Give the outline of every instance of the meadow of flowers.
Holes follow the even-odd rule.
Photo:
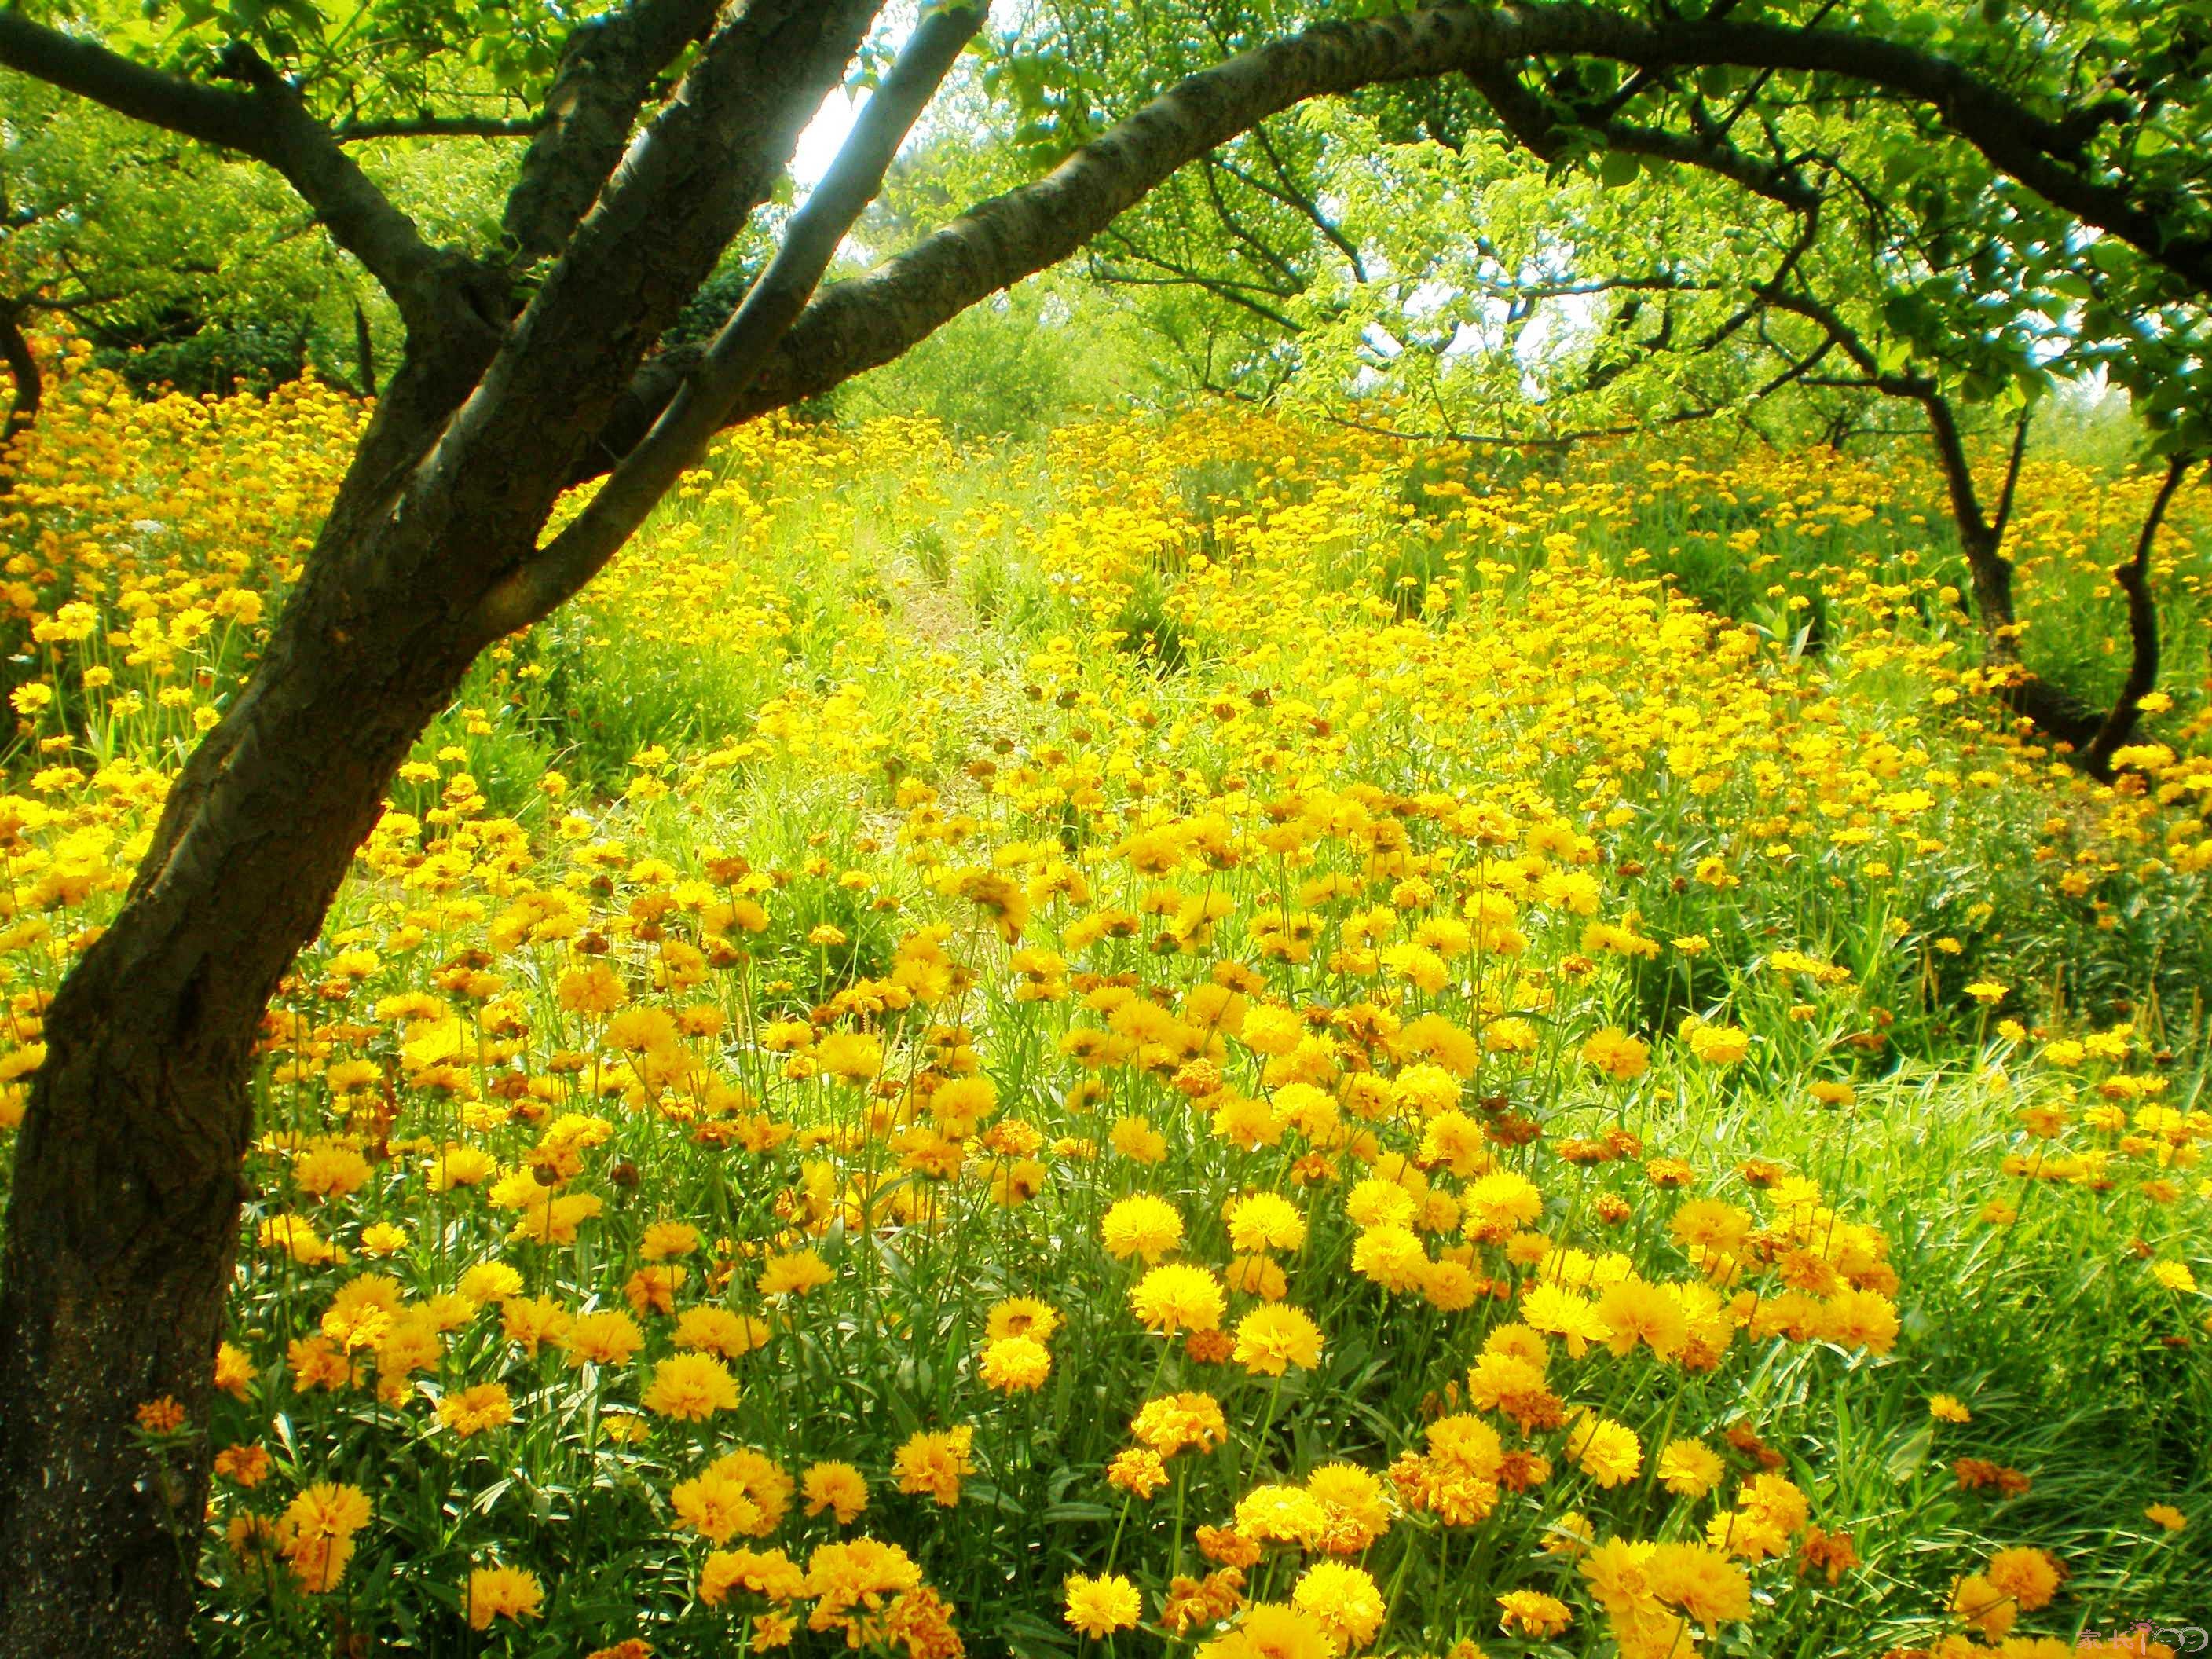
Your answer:
[[[266,1019],[250,1203],[210,1410],[143,1405],[149,1463],[214,1447],[201,1639],[220,1654],[1194,1653],[1211,1659],[2149,1653],[2212,1621],[2212,1180],[2203,1169],[2212,717],[2203,713],[2206,517],[2185,500],[2157,566],[2175,667],[2109,788],[2034,747],[1981,691],[1928,476],[1911,461],[1632,446],[1539,469],[1222,412],[1077,421],[1035,447],[962,451],[925,421],[741,430],[572,611],[493,653],[407,767],[347,889]],[[15,738],[0,814],[1,1168],[55,983],[116,903],[173,770],[249,671],[364,412],[313,384],[259,400],[139,402],[88,371],[67,379],[0,503]],[[2094,673],[2118,606],[2098,589],[2148,490],[2050,459],[2023,484],[2029,623]]]

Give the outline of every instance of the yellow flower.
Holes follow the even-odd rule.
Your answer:
[[[266,1449],[259,1445],[238,1444],[228,1447],[217,1453],[213,1464],[215,1474],[233,1481],[243,1488],[251,1489],[258,1486],[270,1472],[273,1461]]]
[[[858,1606],[872,1610],[881,1606],[883,1598],[910,1590],[921,1584],[920,1569],[901,1547],[864,1537],[817,1547],[809,1557],[803,1594],[817,1602],[809,1626],[823,1632],[849,1626],[851,1611]],[[849,1646],[863,1644],[856,1630]]]
[[[1711,1065],[1725,1066],[1741,1062],[1748,1054],[1750,1040],[1748,1034],[1738,1028],[1699,1023],[1690,1026],[1686,1034],[1692,1052],[1699,1061]]]
[[[1317,1545],[1328,1528],[1329,1517],[1318,1501],[1301,1487],[1271,1483],[1257,1486],[1239,1501],[1235,1510],[1235,1528],[1241,1535],[1258,1542],[1283,1542],[1305,1547]]]
[[[561,1006],[568,1012],[602,1014],[611,1013],[628,1002],[628,994],[619,977],[605,962],[594,959],[563,972],[556,984],[556,994]]]
[[[2061,1581],[2057,1565],[2046,1552],[2028,1547],[2014,1547],[1996,1551],[1984,1571],[1986,1578],[1999,1592],[2012,1598],[2021,1611],[2035,1613],[2051,1602]]]
[[[768,1344],[772,1332],[763,1319],[738,1315],[719,1305],[708,1304],[688,1308],[678,1316],[672,1342],[676,1347],[715,1353],[726,1359],[736,1359]]]
[[[794,1485],[781,1466],[757,1451],[741,1448],[718,1458],[690,1480],[679,1483],[671,1492],[671,1503],[682,1523],[717,1545],[738,1534],[763,1538],[775,1530],[787,1511]]]
[[[1000,1301],[990,1309],[987,1321],[988,1335],[994,1340],[1019,1335],[1030,1337],[1041,1343],[1049,1343],[1061,1322],[1060,1313],[1048,1304],[1034,1297],[1018,1297]]]
[[[2162,1260],[2153,1263],[2152,1274],[2158,1283],[2168,1290],[2181,1293],[2193,1292],[2197,1287],[2197,1282],[2192,1270],[2184,1262]]]
[[[641,1397],[641,1404],[658,1415],[693,1422],[705,1421],[718,1410],[734,1410],[739,1402],[737,1382],[722,1361],[702,1352],[681,1352],[663,1360],[654,1368],[652,1382]]]
[[[536,1576],[526,1571],[496,1564],[472,1571],[467,1586],[467,1617],[471,1628],[485,1631],[495,1619],[503,1617],[516,1622],[539,1616],[544,1589]]]
[[[805,1500],[805,1512],[810,1517],[830,1511],[839,1525],[848,1525],[867,1508],[868,1498],[866,1480],[854,1466],[844,1462],[829,1462],[812,1464],[802,1474],[801,1486]]]
[[[1148,1501],[1170,1479],[1159,1454],[1146,1448],[1127,1448],[1109,1459],[1106,1473],[1109,1484]]]
[[[242,1351],[227,1340],[219,1344],[213,1372],[213,1386],[242,1401],[246,1398],[248,1389],[257,1373],[251,1358]]]
[[[939,1431],[915,1431],[901,1447],[894,1457],[893,1472],[902,1492],[929,1496],[940,1506],[951,1507],[958,1504],[963,1478],[973,1473],[972,1445],[975,1430],[966,1425]]]
[[[1171,1337],[1182,1331],[1210,1332],[1219,1328],[1225,1310],[1225,1300],[1220,1283],[1209,1270],[1191,1265],[1171,1264],[1152,1268],[1128,1292],[1132,1311],[1146,1329]]]
[[[1630,1081],[1641,1075],[1648,1068],[1649,1045],[1618,1028],[1607,1026],[1592,1034],[1583,1043],[1580,1051],[1582,1060],[1615,1081]]]
[[[879,1040],[865,1032],[836,1031],[823,1038],[816,1048],[816,1060],[823,1072],[854,1085],[863,1083],[876,1077],[882,1069],[884,1054]]]
[[[1138,1256],[1148,1264],[1156,1264],[1182,1243],[1184,1235],[1183,1221],[1175,1207],[1165,1200],[1146,1194],[1122,1199],[1109,1207],[1101,1223],[1101,1232],[1108,1251],[1119,1261]]]
[[[794,1295],[805,1296],[833,1282],[835,1274],[820,1255],[810,1249],[770,1257],[757,1280],[757,1290],[764,1298]]]
[[[981,1357],[980,1374],[986,1385],[1004,1393],[1040,1389],[1049,1375],[1052,1363],[1050,1352],[1041,1341],[1025,1334],[993,1340],[987,1344]]]
[[[1251,1375],[1282,1376],[1287,1364],[1310,1370],[1319,1364],[1323,1346],[1322,1333],[1308,1315],[1297,1308],[1279,1304],[1261,1307],[1244,1316],[1236,1327],[1234,1358]]]
[[[443,1395],[436,1405],[439,1421],[461,1439],[509,1424],[514,1416],[510,1395],[504,1384],[489,1382]]]
[[[357,1486],[319,1482],[303,1490],[285,1510],[276,1527],[277,1547],[287,1559],[302,1591],[310,1595],[325,1593],[336,1585],[354,1552],[353,1535],[366,1525],[373,1514],[368,1498]]]
[[[1339,1562],[1323,1561],[1309,1567],[1295,1585],[1291,1597],[1292,1605],[1315,1620],[1334,1639],[1352,1649],[1365,1648],[1376,1638],[1387,1616],[1387,1608],[1376,1580],[1362,1568]]]
[[[628,1314],[607,1309],[576,1317],[559,1340],[572,1367],[588,1364],[615,1365],[626,1364],[643,1345],[643,1334]]]
[[[1719,1455],[1698,1440],[1685,1438],[1669,1442],[1662,1454],[1656,1468],[1661,1480],[1669,1492],[1694,1498],[1702,1498],[1717,1487],[1724,1475],[1724,1465]]]
[[[1074,1574],[1066,1580],[1064,1591],[1066,1622],[1082,1634],[1097,1639],[1136,1625],[1142,1611],[1140,1599],[1135,1585],[1123,1575],[1111,1574],[1093,1577]]]
[[[1226,1437],[1226,1424],[1221,1407],[1212,1395],[1197,1392],[1184,1392],[1146,1401],[1132,1419],[1132,1433],[1162,1458],[1171,1457],[1185,1449],[1209,1452]]]
[[[1640,1442],[1632,1430],[1622,1424],[1587,1413],[1571,1428],[1565,1450],[1600,1487],[1610,1488],[1624,1485],[1640,1471],[1642,1457]]]
[[[783,1550],[757,1551],[742,1547],[733,1551],[711,1551],[701,1568],[699,1598],[705,1605],[720,1607],[733,1591],[743,1590],[759,1595],[775,1603],[786,1603],[804,1593],[805,1575]]]
[[[1508,1633],[1516,1630],[1531,1638],[1547,1638],[1562,1633],[1572,1622],[1571,1610],[1563,1602],[1546,1594],[1528,1590],[1513,1590],[1495,1598],[1502,1610],[1500,1626]]]
[[[699,1247],[700,1237],[697,1228],[685,1223],[663,1221],[651,1224],[646,1229],[641,1243],[640,1254],[646,1261],[658,1261],[692,1253]]]

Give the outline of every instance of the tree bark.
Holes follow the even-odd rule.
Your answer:
[[[11,445],[33,424],[43,404],[43,376],[34,352],[21,330],[20,311],[11,307],[0,309],[0,363],[4,363],[14,383],[10,405],[4,421],[0,422],[0,495],[11,487],[12,476],[8,465],[8,452]]]
[[[2172,459],[2148,512],[2130,560],[2115,568],[2112,575],[2126,599],[2130,646],[2130,664],[2112,703],[2082,752],[2084,767],[2101,781],[2111,778],[2112,757],[2133,735],[2140,719],[2139,701],[2156,689],[2160,654],[2157,610],[2150,583],[2150,558],[2162,520],[2191,465],[2191,457],[2177,456]]]

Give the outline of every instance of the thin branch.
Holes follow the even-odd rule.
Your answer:
[[[332,137],[341,143],[386,139],[455,137],[484,138],[525,137],[535,136],[547,123],[544,116],[511,118],[459,115],[417,117],[343,122],[332,128]]]
[[[2033,416],[2033,405],[2024,406],[2015,424],[2006,468],[1991,527],[1992,539],[2001,550],[2013,513]]]
[[[1363,284],[1370,280],[1360,250],[1322,210],[1310,195],[1294,184],[1289,167],[1270,139],[1264,122],[1252,128],[1250,135],[1276,174],[1278,184],[1271,185],[1255,174],[1247,175],[1224,158],[1223,165],[1251,185],[1304,215],[1348,263],[1356,281]]]
[[[224,71],[249,86],[245,94],[223,91],[142,65],[93,42],[33,22],[11,6],[0,11],[0,63],[151,125],[259,160],[282,173],[341,245],[358,257],[414,326],[436,320],[457,290],[454,258],[430,246],[410,219],[349,158],[327,129],[308,112],[298,92],[246,48],[234,46],[223,55]]]
[[[2113,703],[2082,754],[2082,765],[2095,776],[2108,777],[2112,756],[2132,735],[2139,719],[2139,702],[2155,689],[2159,670],[2160,651],[2157,612],[2149,580],[2149,561],[2157,533],[2172,499],[2195,457],[2174,456],[2148,509],[2130,560],[2115,568],[2112,575],[2126,597],[2131,650],[2130,667]]]
[[[1192,288],[1250,313],[1284,333],[1296,335],[1303,331],[1292,318],[1255,296],[1263,293],[1275,298],[1291,297],[1260,284],[1211,277],[1137,248],[1124,248],[1123,257],[1153,266],[1165,274],[1157,276],[1140,276],[1095,262],[1091,268],[1094,279],[1109,286],[1127,287]]]
[[[616,553],[684,471],[698,463],[738,398],[799,317],[853,223],[881,189],[885,173],[914,124],[985,18],[985,5],[944,5],[925,15],[862,110],[826,174],[791,219],[776,254],[645,437],[622,460],[586,508],[517,574],[497,586],[484,601],[484,621],[495,633],[507,633],[548,613],[580,587]]]

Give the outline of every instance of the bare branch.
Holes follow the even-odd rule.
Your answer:
[[[459,115],[424,116],[340,123],[331,130],[333,137],[342,143],[382,139],[450,137],[491,138],[533,137],[547,124],[545,117],[507,118]]]

